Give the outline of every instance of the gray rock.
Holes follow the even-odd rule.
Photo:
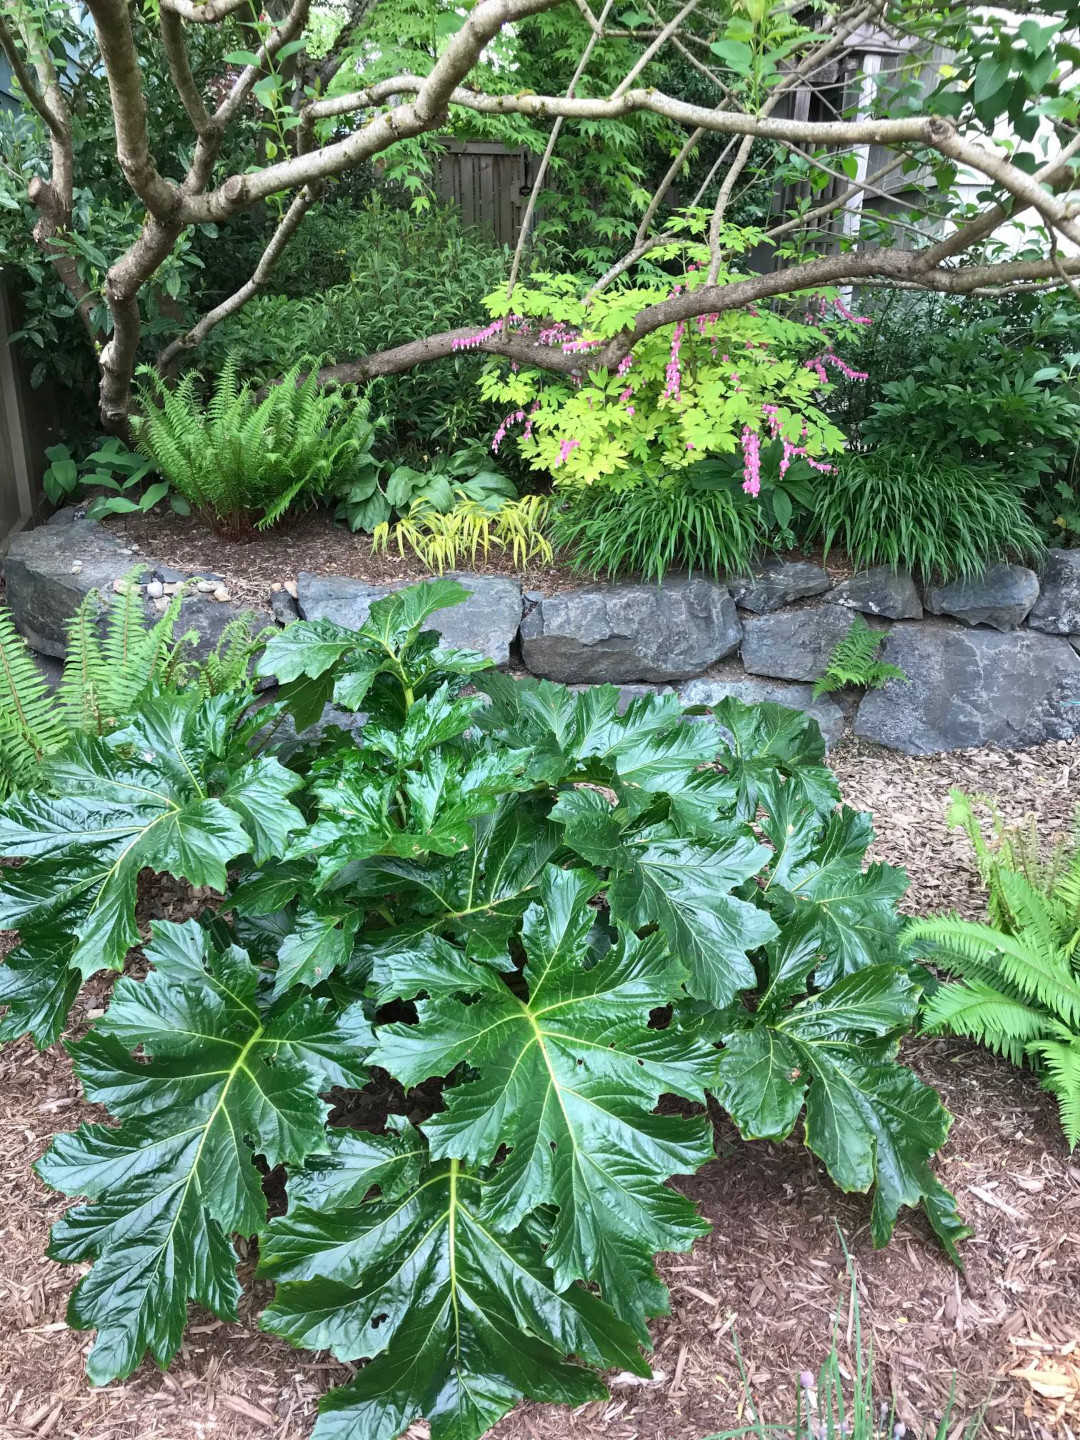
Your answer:
[[[820,566],[809,562],[789,561],[777,558],[768,558],[759,563],[749,575],[729,580],[729,586],[736,603],[741,607],[759,613],[772,612],[798,599],[817,595],[828,591],[831,583],[827,574]]]
[[[3,566],[6,583],[6,600],[18,628],[33,649],[62,659],[66,646],[65,624],[89,592],[96,589],[111,600],[113,581],[139,567],[112,536],[94,521],[73,519],[69,522],[22,531],[12,536]],[[80,569],[72,574],[72,564],[81,561]]]
[[[910,755],[996,744],[1009,749],[1080,736],[1080,659],[1067,640],[1024,630],[1003,633],[929,621],[923,624],[903,623],[893,627],[884,646],[883,659],[904,669],[909,683],[894,681],[862,698],[855,720],[855,735]]]
[[[744,628],[742,655],[744,668],[750,673],[774,678],[808,682],[817,680],[824,672],[833,649],[847,635],[855,616],[843,608],[823,606],[780,614],[759,616],[747,621]]]
[[[44,523],[50,526],[68,525],[86,518],[86,506],[71,504],[62,507],[49,516]]]
[[[1021,625],[1039,596],[1040,589],[1038,577],[1034,571],[1025,567],[1000,563],[989,568],[981,577],[961,580],[927,590],[924,597],[927,610],[933,615],[947,615],[969,625],[988,625],[999,631],[1013,630]]]
[[[520,582],[509,577],[485,576],[462,572],[448,572],[447,578],[456,579],[472,593],[463,604],[435,612],[426,628],[438,632],[447,646],[477,651],[503,667],[509,663],[511,646],[521,622],[522,600]],[[297,577],[299,614],[305,619],[327,618],[347,628],[358,629],[366,621],[372,602],[404,586],[376,586],[348,577],[318,575],[302,571]]]
[[[827,745],[835,744],[844,735],[844,711],[827,695],[814,699],[810,684],[780,684],[757,680],[736,680],[732,681],[697,678],[678,687],[678,696],[683,705],[699,705],[712,708],[726,698],[733,697],[747,704],[774,703],[806,713],[817,722]]]
[[[299,610],[297,600],[283,589],[271,592],[269,599],[271,610],[277,623],[284,626],[299,618]]]
[[[826,598],[826,603],[841,605],[856,611],[889,619],[921,619],[923,611],[918,592],[909,572],[882,565],[861,572],[834,588]]]
[[[66,646],[65,623],[91,590],[99,590],[107,604],[114,598],[113,582],[137,570],[144,574],[155,572],[155,562],[136,558],[97,522],[83,519],[59,525],[42,526],[13,536],[4,563],[8,603],[18,627],[34,650],[62,659]],[[176,633],[193,629],[197,637],[192,653],[204,657],[216,644],[227,623],[241,612],[236,606],[193,594],[183,600]],[[159,618],[151,600],[146,612],[151,621]],[[72,566],[78,561],[79,569],[73,573]]]
[[[641,684],[620,685],[617,707],[617,714],[623,715],[634,700],[646,695],[665,694],[673,693],[672,687]],[[575,684],[567,687],[572,691],[579,693],[593,689],[592,685]]]
[[[738,648],[741,629],[730,594],[724,586],[699,578],[672,577],[661,586],[642,584],[600,585],[562,592],[546,597],[521,623],[522,651],[525,666],[535,674],[563,682],[666,682],[689,678]]]
[[[1041,577],[1040,594],[1028,617],[1028,624],[1035,630],[1064,635],[1080,632],[1080,550],[1051,549],[1046,567]]]

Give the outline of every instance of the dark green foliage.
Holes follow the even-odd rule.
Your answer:
[[[615,490],[598,484],[573,490],[551,513],[547,531],[554,547],[566,550],[572,568],[597,575],[638,575],[658,582],[667,571],[675,569],[711,575],[744,573],[767,538],[767,529],[758,506],[734,486],[695,485],[689,472],[663,483],[647,480],[629,489]]]
[[[949,579],[977,575],[999,560],[1038,562],[1043,553],[1043,540],[1025,509],[1017,485],[986,464],[959,462],[937,452],[914,453],[904,448],[883,447],[866,454],[849,454],[831,474],[820,476],[817,484],[816,521],[826,549],[841,549],[857,569],[880,564],[908,567],[927,578]]]
[[[366,402],[348,388],[324,392],[316,384],[315,361],[299,361],[259,398],[250,382],[239,382],[240,355],[229,354],[210,397],[204,404],[196,391],[200,376],[190,371],[175,389],[166,385],[152,366],[140,368],[142,417],[135,422],[139,447],[171,485],[211,524],[234,532],[274,524],[295,502],[309,502],[349,479],[368,457],[374,432]]]
[[[834,648],[829,657],[825,672],[815,683],[813,690],[814,698],[850,686],[879,690],[892,679],[907,680],[901,668],[880,660],[879,653],[885,638],[884,632],[872,629],[860,615],[856,615],[847,634]]]
[[[57,795],[32,793],[0,809],[0,846],[25,864],[3,871],[3,922],[22,925],[25,944],[3,971],[4,1033],[55,1037],[84,970],[123,962],[140,866],[217,887],[224,899],[199,921],[155,927],[146,978],[118,980],[107,1013],[71,1048],[86,1091],[120,1122],[60,1137],[39,1168],[50,1185],[86,1199],[53,1228],[52,1256],[92,1265],[72,1297],[70,1323],[99,1331],[89,1364],[95,1381],[129,1374],[146,1349],[163,1364],[177,1351],[190,1298],[228,1319],[239,1299],[232,1234],[258,1237],[261,1272],[278,1283],[262,1323],[292,1342],[370,1363],[321,1403],[317,1440],[392,1440],[423,1414],[435,1440],[476,1440],[523,1395],[577,1405],[605,1393],[593,1366],[647,1374],[648,1320],[668,1308],[654,1253],[687,1250],[707,1226],[669,1181],[712,1160],[706,1096],[717,1095],[747,1136],[786,1137],[804,1113],[805,1141],[843,1188],[874,1192],[870,1233],[885,1244],[900,1207],[921,1205],[951,1255],[966,1231],[929,1164],[950,1123],[937,1095],[896,1061],[918,999],[920,972],[904,967],[895,936],[903,872],[864,863],[869,821],[842,809],[816,725],[789,709],[724,702],[712,720],[685,716],[673,694],[636,698],[622,715],[614,686],[582,691],[498,675],[479,656],[441,650],[428,619],[466,594],[456,582],[439,579],[375,602],[361,630],[300,621],[270,639],[259,668],[282,682],[277,701],[247,721],[244,697],[163,697],[108,740],[76,744],[46,770]],[[291,749],[287,767],[263,752],[284,706],[302,731],[329,702],[369,715],[360,740],[333,727]],[[372,1133],[325,1125],[330,1088],[342,1115],[372,1115]],[[264,1193],[286,1198],[268,1221]]]

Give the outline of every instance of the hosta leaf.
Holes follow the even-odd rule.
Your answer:
[[[786,1138],[806,1101],[805,1139],[844,1191],[875,1191],[871,1219],[871,1236],[878,1247],[889,1240],[900,1206],[924,1204],[931,1224],[955,1261],[957,1242],[970,1233],[959,1219],[953,1198],[934,1176],[928,1160],[945,1141],[951,1120],[937,1092],[896,1061],[897,1037],[908,1028],[919,1004],[919,988],[901,968],[876,964],[846,977],[784,1012],[757,1010],[742,1029],[727,1035],[718,1070],[717,1094],[746,1138]]]
[[[252,1234],[265,1223],[266,1207],[256,1155],[271,1166],[299,1161],[326,1148],[324,1123],[328,1108],[318,1094],[332,1084],[362,1085],[370,1032],[357,1006],[336,1020],[325,1015],[325,1002],[298,994],[268,1006],[261,997],[259,973],[240,949],[215,950],[197,923],[159,925],[145,954],[153,967],[145,980],[119,979],[107,1014],[94,1032],[70,1047],[88,1099],[105,1104],[123,1123],[116,1129],[94,1124],[58,1138],[37,1168],[44,1181],[65,1194],[86,1196],[90,1203],[74,1207],[54,1227],[49,1253],[55,1260],[95,1262],[70,1298],[69,1323],[99,1331],[87,1368],[97,1384],[132,1372],[148,1348],[160,1365],[169,1362],[180,1344],[189,1298],[224,1316],[234,1317],[238,1290],[230,1231]]]
[[[482,1209],[500,1229],[510,1229],[539,1204],[559,1207],[546,1257],[561,1288],[575,1279],[597,1280],[625,1319],[635,1315],[639,1298],[619,1275],[618,1257],[628,1248],[644,1255],[644,1280],[651,1280],[651,1254],[660,1249],[686,1249],[705,1228],[691,1204],[662,1183],[672,1174],[692,1172],[713,1155],[708,1120],[652,1114],[661,1092],[700,1100],[716,1060],[712,1047],[677,1026],[649,1029],[649,1011],[677,994],[681,975],[658,936],[642,942],[630,934],[594,964],[590,944],[596,879],[588,873],[547,869],[523,924],[528,1001],[519,998],[497,971],[460,961],[448,980],[438,980],[438,968],[405,953],[388,957],[384,997],[435,994],[417,1002],[418,1023],[382,1027],[374,1060],[408,1087],[467,1063],[473,1076],[444,1093],[445,1108],[423,1124],[434,1156],[488,1164],[508,1145],[509,1151],[485,1185]]]
[[[766,911],[730,892],[755,875],[770,852],[740,826],[716,827],[717,840],[710,844],[692,843],[670,836],[662,829],[644,834],[626,847],[626,858],[607,892],[613,919],[635,929],[651,924],[659,925],[673,952],[689,970],[688,991],[719,1009],[730,1002],[740,990],[756,984],[756,975],[747,954],[777,936],[777,927]]]
[[[85,975],[103,967],[120,968],[127,950],[139,940],[134,914],[137,877],[143,867],[165,872],[196,885],[225,890],[228,863],[248,851],[262,850],[304,822],[302,814],[283,797],[300,782],[272,760],[246,761],[228,777],[224,798],[207,793],[229,743],[230,710],[221,697],[199,703],[194,697],[166,695],[144,707],[136,721],[107,739],[75,738],[61,758],[41,765],[43,778],[58,794],[32,793],[9,800],[0,810],[0,853],[27,859],[27,864],[3,872],[0,894],[0,925],[33,930],[61,925],[78,937],[71,963]]]
[[[262,1316],[262,1326],[308,1348],[329,1349],[343,1360],[374,1357],[350,1382],[322,1399],[315,1440],[395,1440],[418,1416],[427,1416],[433,1440],[478,1440],[521,1396],[576,1405],[607,1394],[594,1373],[565,1359],[571,1353],[591,1364],[648,1374],[631,1330],[598,1298],[576,1284],[561,1288],[552,1278],[540,1244],[523,1231],[501,1234],[481,1212],[482,1185],[453,1161],[433,1165],[413,1189],[339,1210],[291,1209],[289,1215],[272,1223],[261,1249],[260,1272],[279,1279],[274,1300]]]

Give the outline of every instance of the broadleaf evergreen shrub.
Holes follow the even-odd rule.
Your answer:
[[[967,1231],[929,1163],[951,1122],[936,1093],[896,1059],[920,999],[920,972],[904,964],[897,938],[902,871],[865,861],[869,818],[842,808],[816,724],[787,708],[723,702],[712,717],[684,713],[673,694],[641,696],[620,716],[614,686],[583,691],[497,674],[479,655],[442,650],[427,621],[467,592],[443,578],[377,600],[359,632],[324,621],[298,622],[270,637],[258,669],[280,683],[275,700],[253,709],[251,693],[159,697],[105,740],[78,740],[43,767],[40,783],[0,807],[0,850],[23,863],[0,871],[0,924],[19,925],[24,943],[4,969],[5,1032],[53,1040],[84,973],[121,965],[138,943],[135,878],[144,867],[221,893],[201,919],[154,925],[145,977],[119,979],[106,1012],[71,1050],[85,1091],[118,1121],[59,1137],[38,1168],[50,1186],[83,1199],[54,1228],[50,1255],[89,1266],[71,1298],[70,1323],[99,1331],[88,1364],[96,1382],[130,1374],[147,1349],[164,1366],[180,1347],[189,1299],[229,1319],[240,1297],[231,1234],[258,1238],[261,1270],[277,1287],[261,1323],[290,1341],[368,1364],[322,1400],[315,1436],[392,1440],[423,1414],[435,1440],[476,1440],[522,1396],[576,1404],[605,1394],[594,1366],[647,1374],[648,1320],[668,1307],[654,1252],[687,1250],[707,1228],[691,1201],[666,1182],[713,1159],[706,1095],[715,1094],[747,1137],[786,1138],[804,1115],[804,1140],[845,1190],[873,1191],[870,1232],[883,1245],[902,1206],[920,1206],[951,1256]],[[327,1123],[331,1087],[344,1120],[372,1065],[382,1072],[371,1131]],[[360,737],[334,726],[303,734],[329,703],[368,715]],[[287,713],[301,735],[275,757],[274,740]]]

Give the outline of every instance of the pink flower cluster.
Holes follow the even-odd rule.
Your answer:
[[[560,465],[565,463],[572,451],[580,446],[580,441],[576,438],[562,440],[560,446],[559,457],[555,464]]]
[[[744,460],[743,479],[742,489],[755,498],[760,492],[761,485],[760,476],[761,463],[759,434],[748,426],[744,426],[741,437]]]
[[[679,321],[675,327],[671,344],[670,354],[665,374],[666,380],[663,394],[664,398],[678,399],[681,391],[681,376],[680,353],[683,336],[685,332],[685,322]]]
[[[781,428],[777,406],[768,404],[762,406],[762,412],[773,439],[781,438],[782,452],[778,475],[783,476],[795,458],[802,458],[814,469],[822,473],[831,473],[834,467],[825,462],[819,461],[809,455],[805,445],[794,445],[785,437],[781,437]],[[801,428],[801,439],[805,440],[807,435],[807,427],[804,421]]]
[[[526,420],[525,412],[520,409],[504,418],[493,436],[491,447],[493,452],[498,453],[501,444],[506,435],[509,426],[516,423],[521,423]]]
[[[805,363],[805,368],[811,368],[817,375],[821,384],[828,383],[829,378],[825,368],[826,364],[831,365],[849,380],[862,382],[869,378],[868,372],[855,370],[851,367],[832,351],[828,351],[821,356],[810,360]]]
[[[472,335],[454,340],[452,346],[453,350],[466,350],[476,348],[489,339],[502,332],[507,325],[513,325],[521,322],[522,316],[511,315],[505,318],[492,321],[488,326]]]
[[[635,359],[633,352],[631,351],[620,361],[616,372],[618,378],[623,378],[634,363]]]

